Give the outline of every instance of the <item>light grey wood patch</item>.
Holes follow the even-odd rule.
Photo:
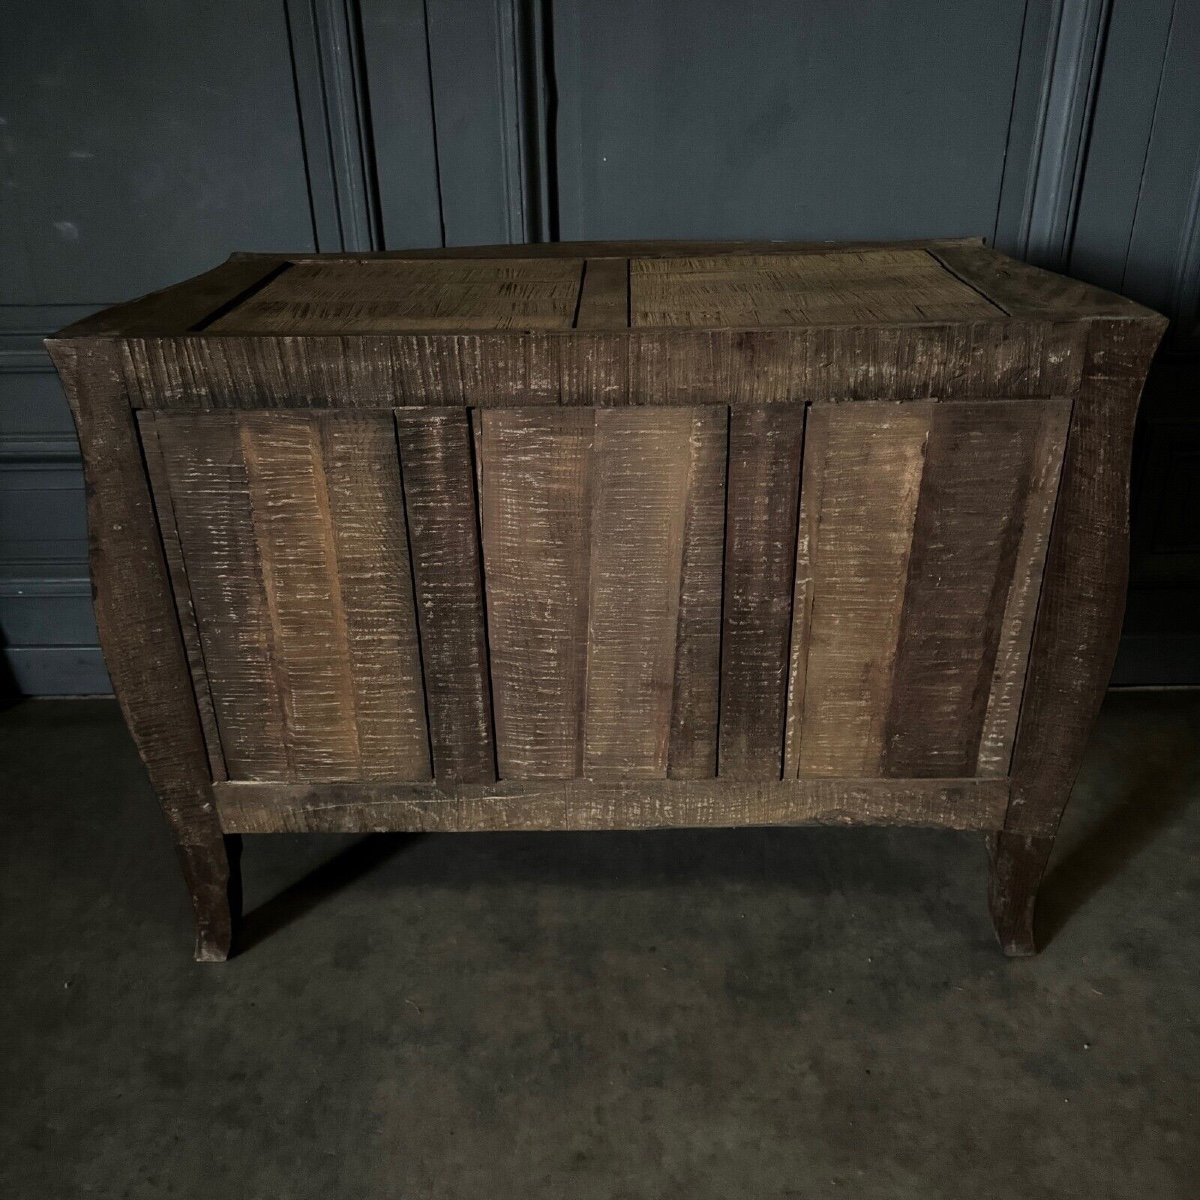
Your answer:
[[[629,309],[629,260],[625,258],[588,258],[585,263],[578,311],[574,323],[576,329],[622,329],[628,327]]]

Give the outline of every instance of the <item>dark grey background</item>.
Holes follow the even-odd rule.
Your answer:
[[[39,339],[72,318],[203,270],[235,250],[334,250],[566,238],[661,237],[886,238],[983,233],[1007,251],[1122,291],[1169,314],[1175,323],[1146,399],[1137,448],[1133,590],[1117,679],[1126,683],[1200,682],[1200,460],[1198,303],[1200,282],[1200,0],[806,0],[425,0],[241,0],[237,5],[179,0],[45,0],[2,5],[0,52],[0,637],[7,688],[37,694],[107,690],[89,607],[82,488],[71,421]]]

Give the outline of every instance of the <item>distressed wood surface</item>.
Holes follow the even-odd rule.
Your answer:
[[[381,784],[305,785],[226,783],[216,785],[221,825],[229,833],[381,831],[559,830],[852,823],[914,825],[974,830],[993,830],[1002,820],[1008,792],[1006,780],[879,781],[875,780],[740,781],[640,780],[549,780],[534,784],[513,782],[448,788]]]
[[[595,413],[594,451],[583,772],[588,775],[629,774],[665,777],[667,769],[690,460],[691,413],[685,409],[606,409]]]
[[[594,414],[587,409],[544,412],[519,409],[485,411],[481,426],[482,520],[497,750],[500,775],[505,778],[574,777],[582,771],[586,683]]]
[[[717,765],[726,501],[726,481],[729,427],[727,409],[691,409],[688,437],[688,478],[680,575],[674,680],[672,698],[668,774],[674,778],[704,778],[716,775]]]
[[[50,346],[75,410],[86,464],[100,632],[119,697],[176,835],[196,913],[200,956],[220,958],[229,950],[231,857],[221,831],[620,827],[867,821],[992,830],[991,910],[1006,952],[1032,952],[1035,894],[1115,652],[1126,566],[1129,449],[1138,391],[1164,323],[1130,301],[1008,260],[977,243],[942,241],[907,245],[599,244],[350,256],[239,256],[207,275],[80,322]]]
[[[453,331],[468,329],[571,329],[578,301],[584,261],[576,259],[485,260],[450,260],[349,262],[327,261],[294,263],[268,281],[243,302],[208,326],[212,334],[321,334],[351,332]]]
[[[402,410],[395,414],[420,630],[420,643],[435,777],[481,783],[496,778],[496,753],[494,744],[471,425],[467,410]]]
[[[179,620],[181,634],[194,686],[198,713],[203,731],[213,780],[225,780],[228,776],[195,610],[189,578],[176,523],[167,470],[158,438],[155,414],[142,413],[138,422],[143,454]]]
[[[887,698],[897,648],[914,521],[933,406],[923,403],[904,406],[867,405],[833,409],[814,408],[809,415],[809,434],[814,440],[805,464],[805,527],[820,530],[804,544],[807,561],[797,565],[797,576],[805,578],[813,596],[805,601],[809,625],[792,630],[792,646],[805,648],[792,662],[794,698],[800,699],[798,670],[804,669],[803,704],[793,723],[795,772],[802,775],[870,776],[879,772]]]
[[[814,409],[809,416],[796,565],[785,775],[884,775],[900,778],[973,775],[981,768],[1000,775],[1012,746],[1012,713],[1020,695],[1051,512],[1053,484],[1063,452],[1069,400],[968,404],[861,405]]]
[[[1068,400],[961,406],[934,409],[915,519],[897,653],[890,683],[881,763],[884,774],[902,778],[917,775],[967,776],[975,773],[1008,598],[1013,587],[1031,586],[1040,573],[1041,561],[1021,563],[1026,576],[1014,579],[1020,542],[1039,447],[1061,462],[1065,439],[1048,446],[1039,441],[1045,414],[1052,408],[1060,414],[1059,431],[1064,434]],[[1024,658],[1009,657],[1002,664],[1009,676],[999,686],[1012,691],[1024,674]],[[1043,545],[1048,526],[1045,510],[1031,514],[1042,524],[1033,534]],[[1024,641],[1016,631],[1009,643]]]
[[[626,258],[588,258],[585,263],[578,307],[573,327],[580,330],[603,329],[625,329],[629,323],[630,260]]]
[[[195,955],[199,960],[222,960],[231,952],[230,861],[214,805],[208,754],[142,458],[134,419],[118,373],[114,348],[102,342],[51,345],[51,353],[70,400],[84,459],[90,538],[90,561],[97,626],[116,697],[169,824],[193,906],[196,932]]]
[[[778,779],[781,775],[793,582],[804,415],[799,407],[732,412],[730,423],[726,523],[718,763],[720,776],[732,779]]]
[[[1087,330],[1084,321],[1043,320],[725,330],[656,329],[391,335],[133,337],[122,342],[126,384],[137,407],[189,411],[217,408],[289,408],[429,406],[504,408],[512,406],[730,405],[736,408],[868,400],[971,399],[1073,395],[1078,385]]]
[[[996,316],[997,307],[947,269],[937,258],[921,249],[878,249],[795,255],[785,254],[632,259],[630,277],[631,324],[636,327],[733,328],[944,320]]]
[[[428,741],[395,440],[390,414],[337,414],[285,417],[267,414],[160,419],[156,422],[193,595],[228,770],[235,779],[429,778]]]

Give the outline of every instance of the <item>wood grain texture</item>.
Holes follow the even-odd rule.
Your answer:
[[[976,772],[988,701],[991,694],[1008,598],[1013,584],[1045,415],[1051,407],[1058,413],[1057,430],[1064,435],[1069,401],[1016,401],[1006,404],[965,404],[934,409],[915,520],[897,651],[889,687],[881,770],[892,777],[969,776]],[[1025,659],[1009,653],[1001,663],[1008,675],[1002,686],[1013,693],[1024,675]],[[1040,576],[1041,562],[1025,562],[1024,586]],[[1044,547],[1049,515],[1042,507],[1040,528],[1030,532]],[[1065,440],[1042,450],[1061,460]],[[1008,637],[1009,648],[1022,637],[1016,632]]]
[[[1134,421],[1145,375],[1166,324],[1161,322],[1106,322],[1093,325],[1083,383],[1073,408],[1038,609],[1011,770],[1014,792],[1005,823],[1009,833],[1053,838],[1078,772],[1089,732],[1099,708],[1112,668],[1120,633],[1128,571],[1129,474]]]
[[[715,777],[717,770],[727,466],[729,423],[728,409],[691,409],[688,439],[688,477],[680,574],[675,669],[672,697],[668,774],[674,779]]]
[[[436,260],[314,261],[294,263],[252,294],[245,302],[215,320],[210,327],[213,333],[272,334],[303,334],[491,329],[571,329],[578,301],[584,262],[578,259],[474,260]]]
[[[159,419],[157,427],[171,489],[229,771],[232,777],[268,779],[429,778],[428,740],[394,435],[389,414],[283,417],[247,415]]]
[[[1055,503],[1057,496],[1071,412],[1071,401],[1061,400],[1043,405],[1030,475],[1027,500],[1021,515],[1021,530],[1011,584],[1007,595],[979,745],[976,767],[978,774],[1002,776],[1009,772]]]
[[[604,409],[595,412],[584,742],[584,774],[595,777],[616,774],[665,776],[667,769],[690,460],[691,413],[686,409]]]
[[[795,575],[802,582],[804,605],[795,610],[801,624],[792,633],[791,693],[799,709],[792,718],[789,761],[800,775],[869,777],[878,773],[883,750],[886,712],[899,636],[910,550],[933,404],[865,405],[811,409],[808,419],[810,446],[804,466],[805,532]]]
[[[398,406],[499,407],[520,406],[715,405],[743,408],[837,401],[918,400],[934,396],[944,400],[1071,395],[1077,389],[1087,334],[1085,322],[1044,318],[1038,320],[749,330],[644,329],[640,330],[279,337],[247,336],[136,337],[121,342],[126,384],[137,407],[188,412],[213,408],[326,408],[334,396],[338,407],[379,409]]]
[[[481,425],[482,521],[498,764],[501,778],[575,777],[582,772],[587,658],[589,574],[594,413],[588,409],[549,411],[516,408],[484,411]]]
[[[84,457],[94,601],[99,635],[118,702],[170,826],[193,905],[196,930],[195,955],[200,960],[224,960],[231,947],[230,864],[214,804],[207,750],[136,430],[117,367],[115,348],[104,342],[56,342],[49,347],[71,404]]]
[[[496,770],[476,495],[476,481],[470,414],[465,410],[408,410],[395,413],[417,602],[434,773],[439,780],[488,781],[496,778]]]
[[[896,781],[815,779],[786,781],[642,780],[570,780],[441,787],[380,784],[352,785],[304,785],[229,783],[216,785],[221,825],[229,833],[295,832],[640,829],[650,828],[852,823],[914,825],[977,830],[994,829],[1002,818],[1009,788],[1005,780]]]
[[[802,439],[804,422],[803,408],[733,411],[730,422],[721,669],[718,770],[722,779],[777,779],[781,777]]]
[[[195,692],[197,707],[204,735],[212,778],[220,781],[228,777],[192,595],[175,516],[168,475],[157,433],[155,414],[142,413],[138,420],[138,430],[175,602],[183,641]]]
[[[900,248],[793,255],[783,254],[632,259],[630,275],[630,301],[633,327],[726,328],[920,322],[996,316],[996,306],[945,268],[935,257],[921,249]]]
[[[585,263],[578,308],[573,326],[580,330],[603,329],[625,329],[629,323],[629,278],[630,264],[628,258],[588,258]]]

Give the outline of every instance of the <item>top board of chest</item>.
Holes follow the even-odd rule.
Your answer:
[[[607,328],[753,329],[823,325],[871,325],[1003,318],[1004,310],[954,273],[928,249],[900,247],[819,252],[722,253],[688,256],[314,259],[289,262],[246,297],[205,326],[208,334],[263,335],[480,332],[493,330],[555,332]]]

